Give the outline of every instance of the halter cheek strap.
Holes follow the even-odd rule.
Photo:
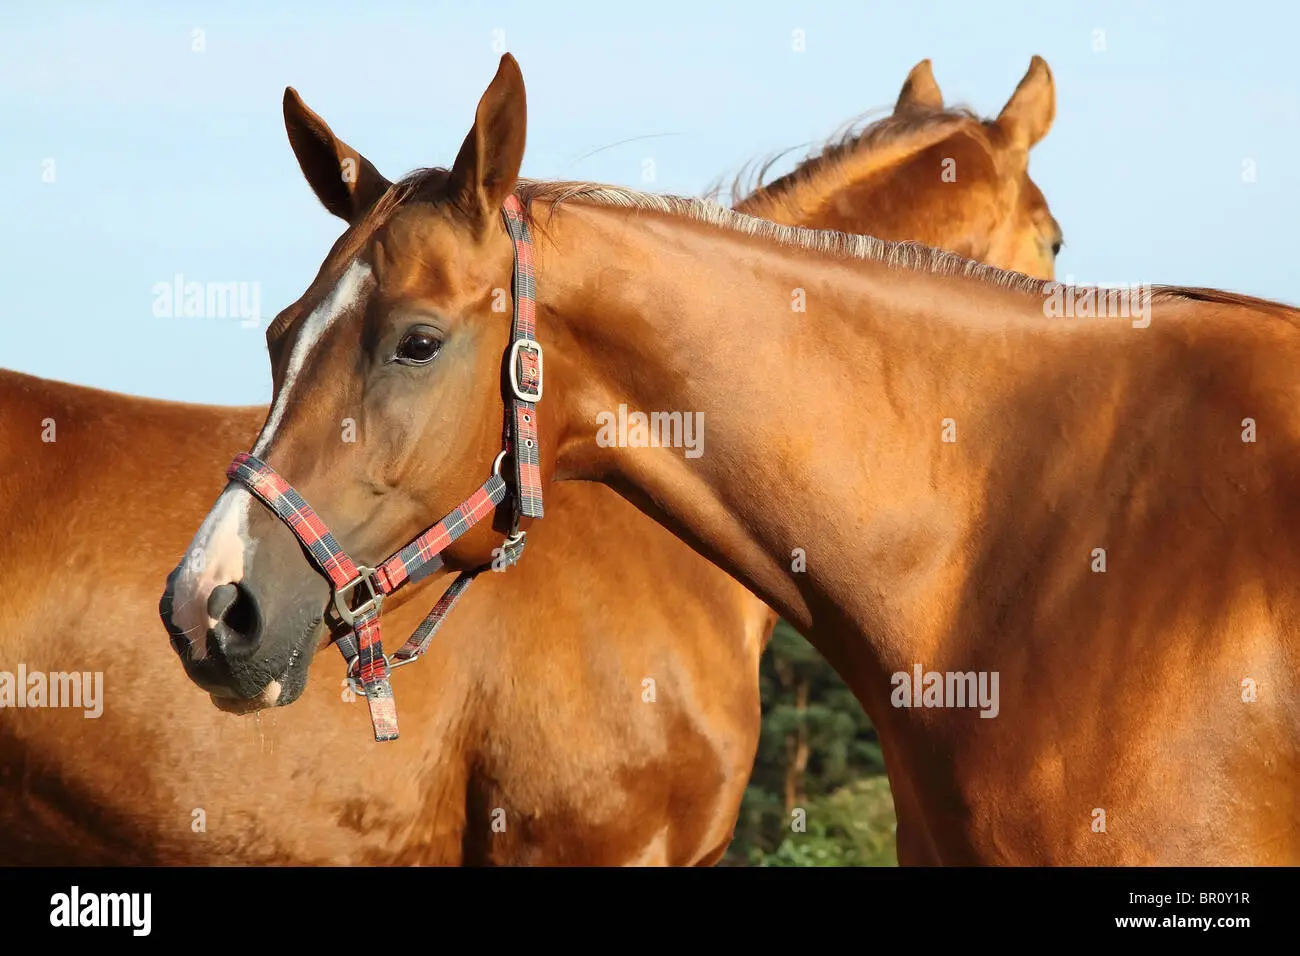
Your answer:
[[[238,454],[225,473],[230,480],[238,482],[279,517],[305,548],[313,565],[331,584],[333,606],[340,622],[332,635],[346,661],[349,684],[367,699],[376,741],[398,739],[398,725],[389,672],[422,656],[445,617],[485,566],[461,572],[405,644],[390,658],[383,653],[379,615],[384,598],[407,583],[420,580],[444,566],[443,552],[471,527],[492,513],[511,491],[499,472],[504,458],[514,460],[514,496],[511,530],[501,549],[502,567],[515,563],[523,551],[526,533],[518,529],[521,519],[543,517],[536,405],[542,394],[543,351],[536,339],[535,277],[533,248],[524,210],[513,194],[504,202],[503,215],[514,248],[512,336],[508,359],[508,385],[502,451],[493,463],[491,476],[472,496],[376,568],[358,564],[348,556],[313,509],[289,483],[265,462],[248,454]]]

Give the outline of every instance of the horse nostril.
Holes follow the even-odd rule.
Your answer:
[[[226,612],[238,599],[238,587],[234,584],[223,584],[216,587],[211,591],[207,604],[208,615],[212,618],[219,621],[223,620]]]
[[[255,598],[242,584],[222,584],[213,589],[208,599],[208,615],[218,621],[217,632],[218,643],[224,651],[229,651],[232,644],[240,645],[245,650],[250,649],[260,641],[262,627],[262,621]]]

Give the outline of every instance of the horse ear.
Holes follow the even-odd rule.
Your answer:
[[[1042,139],[1051,127],[1055,113],[1055,96],[1054,81],[1050,70],[1042,57],[1035,55],[1028,70],[998,117],[997,122],[1015,145],[1028,150]]]
[[[895,106],[895,113],[929,110],[943,110],[943,96],[933,76],[931,60],[927,58],[916,64],[909,73],[903,85]]]
[[[350,223],[356,223],[384,193],[392,185],[371,163],[335,135],[324,121],[306,105],[292,87],[287,87],[284,94],[283,107],[286,130],[292,148],[304,175],[315,194],[329,212]]]
[[[479,102],[474,124],[464,141],[450,173],[449,190],[463,210],[481,222],[498,215],[501,205],[515,189],[524,153],[526,122],[526,100],[522,75],[516,60],[508,53],[502,56],[497,73]]]

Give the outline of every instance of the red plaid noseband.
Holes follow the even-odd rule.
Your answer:
[[[462,504],[376,568],[356,564],[340,546],[322,520],[290,484],[264,462],[248,454],[237,455],[225,474],[242,485],[279,517],[306,549],[312,563],[330,582],[334,608],[341,622],[334,637],[345,659],[350,685],[367,699],[376,741],[397,739],[398,725],[389,671],[420,658],[449,611],[484,567],[461,573],[407,641],[391,658],[383,653],[379,615],[383,599],[403,585],[424,578],[444,565],[442,554],[459,536],[494,511],[510,491],[499,470],[505,457],[514,458],[515,494],[512,529],[501,550],[505,564],[517,562],[525,543],[525,533],[519,529],[520,518],[542,518],[543,512],[535,406],[542,393],[542,348],[535,338],[535,283],[533,249],[524,210],[513,194],[504,203],[503,216],[514,247],[512,339],[508,358],[509,388],[503,446],[487,481]]]

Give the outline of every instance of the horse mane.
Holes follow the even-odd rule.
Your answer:
[[[1300,308],[1276,301],[1236,292],[1200,287],[1154,286],[1151,291],[1153,300],[1175,299],[1211,303],[1265,311],[1292,322],[1300,322]]]
[[[950,252],[929,247],[914,241],[888,241],[869,236],[780,224],[728,208],[712,200],[647,193],[623,187],[581,182],[521,180],[516,192],[526,209],[534,202],[549,203],[552,214],[565,202],[578,201],[597,205],[651,211],[687,219],[795,248],[810,250],[841,257],[882,263],[890,267],[943,275],[960,275],[978,279],[992,285],[1037,294],[1049,293],[1054,283],[997,268]]]
[[[561,205],[574,200],[599,206],[648,211],[686,219],[782,245],[847,258],[881,263],[888,267],[938,275],[969,278],[994,287],[1042,297],[1067,286],[1055,280],[1042,280],[911,241],[888,241],[869,236],[783,225],[726,207],[713,200],[648,193],[624,187],[579,181],[545,181],[520,179],[515,191],[531,221],[533,202],[548,203],[552,216]],[[356,246],[405,202],[436,199],[447,182],[448,170],[438,167],[415,170],[392,186],[350,233]],[[1142,289],[1136,303],[1171,300],[1200,301],[1266,311],[1293,321],[1300,321],[1300,308],[1238,293],[1202,288],[1154,285]],[[901,129],[918,127],[910,122],[897,125],[876,124],[876,137],[902,136]],[[1109,290],[1092,286],[1075,286],[1075,290],[1105,295]],[[341,240],[343,255],[351,244]],[[836,148],[848,148],[848,139]]]
[[[864,127],[860,126],[870,114],[864,114],[851,120],[825,140],[818,150],[809,153],[794,170],[768,183],[763,182],[771,170],[790,150],[781,151],[742,169],[733,180],[729,192],[731,205],[739,211],[764,217],[764,210],[781,203],[804,209],[815,204],[818,198],[808,192],[825,193],[827,184],[862,180],[898,160],[898,152],[906,146],[910,152],[923,148],[962,129],[982,129],[984,123],[972,109],[961,106],[934,109],[916,108],[886,115]],[[721,190],[716,186],[711,193],[715,197]]]

